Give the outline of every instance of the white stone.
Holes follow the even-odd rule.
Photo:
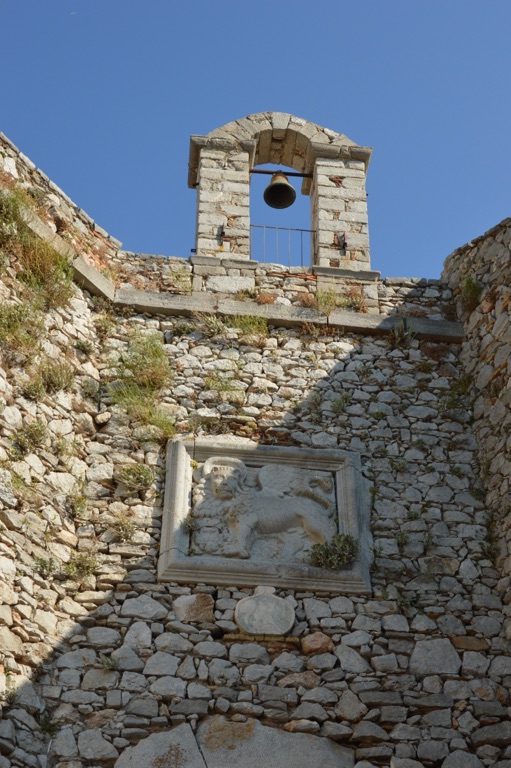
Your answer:
[[[253,291],[255,287],[255,280],[251,277],[237,277],[228,275],[230,276],[209,276],[206,281],[207,289],[211,291],[233,294],[242,290]]]
[[[102,761],[115,759],[119,754],[113,745],[103,737],[100,729],[96,728],[83,731],[78,734],[78,748],[80,756],[85,759],[92,762],[97,761]]]
[[[337,656],[340,662],[341,669],[346,672],[355,673],[370,672],[370,667],[362,656],[350,647],[343,645],[341,645],[334,650],[335,655]]]
[[[164,765],[170,768],[208,768],[201,755],[190,725],[184,723],[173,729],[153,734],[139,741],[136,745],[125,750],[115,763],[114,768],[160,768]]]
[[[33,619],[36,624],[44,631],[51,635],[55,634],[56,627],[57,623],[57,617],[47,610],[44,611],[39,609],[35,611]]]
[[[476,755],[465,752],[467,751],[457,750],[446,757],[442,764],[442,768],[484,768],[484,764],[479,759]],[[399,768],[399,766],[395,767]]]
[[[410,663],[410,673],[419,675],[442,674],[457,674],[461,666],[461,661],[459,656],[454,647],[448,639],[432,639],[417,642],[411,656]]]
[[[160,696],[166,701],[176,698],[183,698],[186,693],[186,681],[180,679],[172,676],[162,676],[149,686],[150,692],[158,696]]]
[[[14,580],[16,572],[16,566],[14,561],[9,558],[0,555],[0,579],[5,582],[11,582]]]
[[[23,421],[21,411],[15,406],[6,406],[2,412],[2,419],[5,424],[8,428],[15,429],[19,429],[22,425]]]
[[[78,753],[77,743],[71,727],[65,727],[60,729],[54,737],[51,746],[51,750],[54,755],[64,758],[70,758],[75,757]]]
[[[114,463],[103,463],[90,468],[86,472],[86,477],[89,482],[94,482],[101,483],[111,481],[113,477],[114,469]]]
[[[157,621],[166,618],[168,614],[168,609],[148,595],[144,594],[136,598],[129,598],[125,600],[120,611],[122,616],[131,617],[139,619],[144,619],[148,621]]]
[[[354,768],[353,751],[323,738],[308,734],[298,733],[287,733],[281,730],[264,726],[257,721],[249,719],[245,722],[230,722],[221,716],[214,716],[203,721],[199,726],[197,733],[197,741],[206,762],[207,768],[224,768],[233,764],[239,768],[260,768],[269,764],[285,768],[310,768],[312,760],[315,768]]]
[[[152,636],[150,627],[144,622],[136,621],[129,628],[124,637],[123,644],[135,648],[147,648],[151,646]]]
[[[119,642],[121,637],[119,631],[106,627],[99,626],[97,627],[93,627],[87,630],[87,641],[92,645],[98,647],[102,647],[115,645]]]
[[[76,484],[76,479],[72,474],[65,472],[49,472],[46,477],[47,482],[56,490],[66,494],[70,494],[74,491]]]
[[[182,595],[175,599],[172,606],[176,616],[179,621],[188,622],[192,621],[199,622],[209,622],[213,621],[213,610],[214,602],[212,596],[203,592],[191,595]]]
[[[290,631],[294,623],[295,615],[293,608],[287,601],[276,596],[272,587],[257,587],[254,595],[240,600],[236,605],[234,618],[241,630],[249,634],[266,634],[285,635]]]
[[[150,676],[150,675],[163,676],[171,676],[175,675],[180,662],[178,658],[168,653],[157,651],[153,656],[149,657],[144,668],[144,674]]]
[[[93,664],[96,658],[96,652],[91,649],[85,648],[83,649],[69,652],[64,654],[57,659],[56,664],[57,668],[62,668],[81,669],[86,666]]]

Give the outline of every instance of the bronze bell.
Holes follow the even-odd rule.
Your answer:
[[[264,191],[264,200],[268,206],[278,209],[286,208],[292,205],[296,198],[296,193],[294,189],[283,172],[279,171],[273,174],[270,182]]]

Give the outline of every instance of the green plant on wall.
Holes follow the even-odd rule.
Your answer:
[[[392,346],[396,348],[401,348],[406,346],[415,338],[415,334],[407,319],[405,318],[393,325],[389,333]]]
[[[117,473],[117,478],[128,490],[139,491],[149,489],[154,482],[155,476],[153,469],[147,465],[135,463],[136,464],[127,464],[120,467]]]
[[[113,520],[109,527],[109,529],[116,538],[122,542],[128,542],[132,540],[136,530],[136,525],[134,520],[131,515],[134,514],[131,512],[118,512],[113,516]]]
[[[35,305],[27,301],[21,301],[21,303],[0,305],[0,348],[14,352],[19,352],[30,356],[35,353],[44,332],[44,324],[42,316]]]
[[[69,390],[74,382],[74,372],[72,366],[65,360],[60,361],[47,359],[42,361],[29,373],[29,378],[22,384],[23,392],[28,399],[39,400],[46,394],[54,394],[62,390]]]
[[[335,534],[330,541],[322,543],[317,543],[312,546],[310,550],[310,557],[311,563],[315,566],[325,568],[332,570],[339,570],[350,564],[356,559],[358,552],[358,543],[353,536],[346,534]]]
[[[64,572],[72,579],[80,582],[93,574],[98,565],[97,559],[92,553],[82,552],[72,552],[69,561],[64,566]]]
[[[145,425],[150,425],[156,428],[163,440],[175,434],[175,424],[162,407],[157,404],[157,398],[161,390],[171,382],[172,378],[170,368],[161,337],[158,333],[143,334],[136,332],[129,341],[127,352],[120,357],[117,369],[119,379],[109,386],[109,394],[113,401],[125,410],[131,418]]]
[[[339,304],[341,300],[340,296],[333,289],[328,291],[318,291],[315,295],[315,305],[319,312],[325,315],[329,315]]]
[[[31,230],[27,222],[33,202],[25,192],[18,187],[10,190],[0,189],[0,248],[8,251],[16,257],[18,264],[17,277],[27,288],[33,302],[43,308],[53,308],[65,306],[73,294],[72,268],[66,256],[59,253],[50,245]]]
[[[12,440],[12,451],[13,457],[18,459],[23,457],[41,447],[42,447],[47,437],[47,428],[45,423],[39,419],[31,420],[14,432]]]
[[[171,376],[169,364],[161,338],[158,333],[143,334],[137,331],[130,339],[127,352],[121,356],[118,367],[119,376],[123,379],[134,381],[139,386],[153,392],[162,388],[170,382]]]
[[[459,294],[461,299],[461,303],[464,310],[468,312],[474,311],[479,304],[480,296],[482,289],[479,283],[472,275],[468,274],[463,279],[460,285],[460,290]]]
[[[242,340],[251,340],[258,337],[262,340],[266,338],[268,334],[267,320],[264,318],[251,315],[235,315],[224,318],[225,324],[230,328],[235,329],[240,331]]]

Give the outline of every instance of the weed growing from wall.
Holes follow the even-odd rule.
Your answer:
[[[120,467],[117,473],[117,478],[129,491],[140,491],[149,489],[155,480],[155,474],[151,467],[144,464],[127,464]]]
[[[136,525],[129,512],[127,513],[118,512],[114,515],[114,519],[109,528],[110,532],[121,542],[128,542],[132,540],[136,529]]]
[[[43,361],[30,373],[30,377],[22,386],[24,395],[32,400],[40,400],[46,394],[55,394],[56,392],[69,390],[74,382],[74,371],[71,365],[66,361],[58,361],[49,359]]]
[[[482,289],[478,282],[471,274],[465,276],[460,285],[460,296],[463,309],[467,312],[473,312],[479,304],[481,291]]]
[[[127,352],[121,356],[117,370],[119,378],[109,388],[109,393],[113,401],[125,410],[131,418],[145,425],[152,425],[158,430],[162,439],[167,439],[175,434],[174,422],[163,409],[157,405],[157,397],[162,389],[171,383],[172,378],[168,360],[159,333],[144,334],[136,333],[130,340]]]
[[[34,305],[29,302],[24,301],[18,304],[6,304],[0,307],[0,347],[11,352],[19,352],[27,356],[35,353],[40,339],[44,332],[44,325],[42,316]]]
[[[93,574],[98,565],[96,558],[93,554],[82,552],[72,552],[69,561],[64,566],[63,570],[71,579],[78,581],[82,581],[87,577]]]
[[[21,458],[41,447],[45,442],[47,435],[47,428],[45,423],[38,419],[34,419],[18,429],[13,435],[12,444],[12,453],[15,458]]]
[[[339,570],[350,564],[356,559],[358,552],[358,543],[355,538],[347,534],[335,534],[330,541],[327,542],[314,544],[310,550],[310,555],[311,563],[316,566],[333,570]]]
[[[224,321],[228,327],[241,331],[241,340],[246,340],[250,341],[257,337],[264,339],[268,336],[268,329],[267,322],[265,318],[249,315],[239,315],[235,316],[226,317]]]
[[[127,352],[121,356],[118,368],[120,377],[124,379],[132,379],[140,387],[153,391],[161,389],[171,382],[171,374],[168,360],[159,334],[155,333],[145,334],[135,333],[129,342]]]
[[[27,223],[26,210],[33,206],[33,202],[20,188],[10,190],[0,190],[0,248],[11,252],[17,259],[19,266],[17,277],[27,288],[33,303],[43,308],[53,308],[65,306],[73,294],[72,268],[66,256],[60,254],[45,241],[32,232]]]

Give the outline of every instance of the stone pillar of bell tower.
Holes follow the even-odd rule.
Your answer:
[[[370,269],[369,239],[366,195],[365,186],[366,168],[370,153],[369,148],[357,147],[312,147],[312,151],[316,156],[313,163],[313,175],[310,187],[311,205],[311,229],[315,231],[314,266],[325,267],[337,267],[357,271]]]
[[[192,173],[193,183],[197,190],[196,235],[196,251],[198,255],[216,258],[223,258],[230,255],[236,258],[249,259],[250,246],[249,237],[249,201],[250,171],[253,149],[250,143],[243,148],[238,141],[232,140],[192,136],[192,146],[195,150],[196,168]]]

